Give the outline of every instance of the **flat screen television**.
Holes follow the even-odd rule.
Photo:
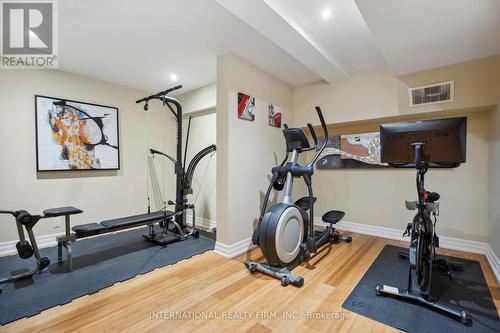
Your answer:
[[[415,166],[415,144],[420,142],[422,149],[423,157],[429,167],[453,168],[458,166],[466,161],[466,147],[467,117],[457,117],[432,120],[427,120],[411,122],[405,122],[380,125],[381,155],[381,161],[389,164],[394,167],[411,167]]]

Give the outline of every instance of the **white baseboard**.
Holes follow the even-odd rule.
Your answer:
[[[233,258],[237,256],[246,252],[255,247],[255,245],[251,243],[251,238],[248,238],[229,245],[218,242],[216,242],[214,251],[215,253],[227,258]]]
[[[52,234],[37,236],[36,237],[37,244],[39,249],[58,245],[57,244],[56,237],[64,235],[64,231],[60,231],[62,232]],[[17,240],[12,241],[0,242],[0,256],[3,256],[17,254],[16,246]],[[210,231],[216,227],[216,221],[198,217],[196,219],[196,227],[206,231]],[[123,230],[119,230],[111,233],[105,233],[107,235],[120,232],[128,231],[134,229],[140,228],[144,228],[144,226],[138,226],[140,227],[131,228]],[[188,214],[187,219],[188,225],[191,225],[192,218]],[[92,237],[97,237],[104,236],[105,235],[97,235]]]
[[[57,245],[56,237],[60,236],[64,234],[64,231],[59,233],[51,234],[46,235],[36,236],[37,244],[39,248],[51,247]],[[18,240],[2,242],[0,244],[0,256],[12,255],[17,253],[16,244]]]
[[[216,222],[215,220],[211,220],[201,217],[196,217],[196,227],[205,231],[210,231],[216,228]],[[188,226],[192,226],[192,215],[187,214],[186,217],[186,223]]]
[[[486,258],[491,267],[498,282],[500,282],[500,261],[488,243],[459,239],[450,237],[440,236],[440,247],[448,249],[457,250],[485,255]],[[379,237],[404,241],[408,241],[408,238],[402,238],[403,230],[377,226],[342,221],[336,224],[336,229]],[[214,252],[227,258],[233,258],[255,247],[251,241],[251,237],[229,245],[216,242]],[[53,234],[37,236],[37,243],[39,248],[43,248],[57,245],[56,237],[65,234],[62,232]],[[0,242],[0,256],[16,254],[16,246],[17,240],[14,241]],[[196,223],[198,228],[209,231],[216,227],[216,221],[197,217]],[[318,216],[315,220],[315,225],[322,227],[326,226]],[[192,219],[188,216],[188,222]]]
[[[500,260],[490,246],[488,244],[485,255],[489,263],[498,282],[500,283]]]
[[[443,236],[439,236],[440,247],[443,248],[485,255],[486,258],[489,263],[498,282],[500,282],[500,261],[488,243],[461,239]],[[402,238],[403,230],[377,226],[341,221],[335,225],[335,228],[339,230],[369,235],[396,240],[404,241],[408,242],[408,238]],[[325,224],[320,217],[315,217],[315,225],[321,227],[325,227]]]

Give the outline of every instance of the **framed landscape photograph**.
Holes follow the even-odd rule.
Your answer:
[[[118,108],[51,97],[35,95],[36,139],[37,171],[101,170],[116,170],[120,169]]]

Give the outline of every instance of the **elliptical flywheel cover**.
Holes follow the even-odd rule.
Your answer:
[[[304,239],[305,226],[304,225],[304,217],[300,210],[297,206],[288,204],[281,203],[272,207],[264,216],[260,227],[259,234],[265,238],[260,240],[261,249],[265,257],[271,265],[276,265],[285,266],[297,258],[301,250],[301,245]]]

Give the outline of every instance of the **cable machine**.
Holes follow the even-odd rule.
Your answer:
[[[199,233],[195,226],[195,205],[188,202],[187,195],[193,193],[191,186],[195,169],[199,162],[206,156],[215,153],[217,146],[213,144],[203,149],[197,153],[186,167],[186,159],[190,128],[191,124],[191,116],[189,119],[185,150],[183,160],[182,127],[182,107],[178,100],[172,97],[168,96],[169,93],[182,88],[182,84],[136,101],[136,103],[144,103],[144,110],[148,111],[150,100],[160,100],[163,105],[167,107],[174,116],[176,120],[177,135],[176,142],[176,158],[172,157],[164,153],[154,149],[148,149],[152,156],[159,155],[164,157],[171,161],[174,165],[174,172],[176,176],[176,194],[175,201],[168,201],[168,205],[175,205],[174,225],[173,229],[169,228],[168,223],[159,224],[164,229],[159,233],[155,232],[151,232],[143,237],[161,245],[165,245],[188,237],[198,238]],[[192,210],[192,229],[187,229],[186,218],[186,210]],[[148,195],[148,212],[151,212],[149,193]]]

